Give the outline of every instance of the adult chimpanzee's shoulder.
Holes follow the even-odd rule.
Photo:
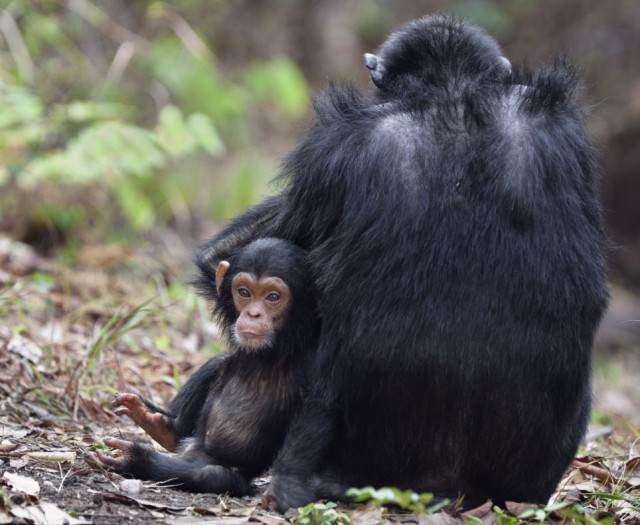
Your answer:
[[[326,90],[315,96],[313,105],[316,115],[317,120],[320,125],[329,126],[336,124],[342,125],[348,123],[359,120],[366,115],[367,111],[372,105],[372,99],[350,85],[343,85],[331,84]]]
[[[562,178],[566,189],[584,189],[583,180],[585,176],[589,179],[596,174],[596,151],[584,121],[584,104],[582,98],[582,85],[580,76],[565,57],[559,59],[551,66],[531,72],[519,71],[515,73],[511,93],[512,102],[506,105],[507,110],[505,117],[518,124],[519,133],[524,136],[524,140],[534,152],[536,162],[547,174],[555,179]]]
[[[557,116],[558,112],[565,112],[569,110],[577,110],[579,106],[578,102],[580,98],[582,85],[579,73],[570,63],[568,59],[564,56],[557,59],[552,66],[536,70],[532,72],[525,69],[515,69],[512,76],[512,84],[518,86],[525,86],[519,92],[521,96],[522,109],[532,115],[546,115]]]
[[[465,116],[471,141],[474,180],[481,181],[477,191],[506,199],[505,205],[512,215],[521,219],[535,217],[541,205],[548,204],[553,198],[561,198],[565,202],[593,201],[591,207],[597,209],[593,196],[586,194],[594,192],[592,181],[596,172],[595,149],[583,121],[579,76],[566,60],[562,58],[550,67],[532,71],[514,67],[510,77],[496,85],[484,85],[469,92],[466,99]],[[488,173],[495,174],[489,179],[485,178]]]
[[[503,124],[513,132],[515,127],[516,133],[513,137],[525,137],[531,147],[545,153],[559,153],[563,147],[550,148],[547,143],[549,134],[554,136],[553,140],[557,145],[559,140],[570,151],[580,154],[592,151],[591,141],[584,124],[584,106],[582,99],[582,85],[580,76],[565,57],[559,59],[551,66],[532,71],[515,68],[510,82],[504,85],[502,95],[502,103],[495,106],[500,108]]]

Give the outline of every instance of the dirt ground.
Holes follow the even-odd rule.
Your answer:
[[[196,300],[182,283],[188,279],[188,253],[180,257],[163,249],[145,248],[138,252],[116,246],[94,247],[80,254],[74,270],[38,256],[28,247],[0,237],[0,523],[71,524],[161,523],[182,524],[217,522],[228,524],[255,522],[274,525],[295,519],[295,510],[284,516],[263,511],[259,506],[260,492],[267,486],[268,478],[256,480],[256,496],[241,499],[193,494],[153,483],[129,480],[90,468],[84,460],[85,453],[99,446],[106,435],[146,440],[146,436],[126,418],[117,417],[112,413],[111,400],[117,391],[136,391],[163,405],[191,373],[221,347],[216,326],[211,323],[205,306]],[[384,510],[378,506],[353,505],[338,508],[350,513],[350,523],[372,525],[381,521],[424,524],[553,522],[558,523],[640,523],[640,372],[635,325],[625,326],[626,319],[640,319],[634,297],[616,292],[610,316],[604,324],[595,368],[594,423],[587,442],[559,489],[555,501],[581,504],[575,518],[566,510],[547,509],[534,516],[526,506],[510,506],[509,522],[488,505],[461,516],[449,509],[433,514]],[[337,522],[322,514],[316,523]]]
[[[4,510],[0,510],[0,523],[12,523],[21,519],[26,523],[93,523],[97,524],[148,523],[186,524],[204,521],[247,522],[251,516],[253,521],[262,521],[259,516],[264,513],[258,509],[258,498],[236,499],[207,495],[192,494],[152,483],[124,480],[118,476],[93,470],[84,462],[83,455],[106,430],[95,423],[77,424],[68,421],[64,426],[35,417],[19,427],[10,425],[3,421],[0,425],[3,439],[18,445],[14,451],[0,453],[3,460],[3,480],[9,489],[5,494]],[[118,429],[126,437],[140,437],[138,433],[128,431],[126,424]],[[267,523],[284,522],[284,518],[269,515]],[[23,478],[17,480],[4,474],[11,472]],[[63,463],[57,460],[69,457]]]

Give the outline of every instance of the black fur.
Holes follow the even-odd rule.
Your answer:
[[[393,33],[377,55],[365,57],[377,90],[372,96],[334,85],[315,99],[316,125],[287,159],[282,176],[286,190],[236,219],[227,230],[201,247],[199,261],[219,261],[231,247],[261,236],[282,237],[308,251],[323,304],[313,388],[275,463],[271,492],[281,510],[340,493],[348,486],[389,485],[452,496],[464,495],[467,506],[484,500],[546,502],[572,459],[589,419],[591,350],[594,334],[607,303],[603,241],[596,190],[596,158],[577,99],[578,77],[564,59],[533,74],[511,67],[492,38],[474,25],[446,16],[420,18]]]
[[[251,491],[251,479],[263,472],[271,465],[282,443],[292,417],[298,410],[307,384],[306,373],[308,361],[313,355],[319,326],[315,293],[304,251],[283,240],[273,239],[260,239],[245,247],[235,247],[229,255],[230,268],[223,282],[220,298],[216,295],[215,270],[206,264],[201,266],[197,283],[201,291],[214,301],[216,311],[228,335],[238,316],[231,297],[230,282],[237,273],[245,271],[260,276],[278,276],[287,283],[292,295],[284,323],[271,348],[249,351],[230,341],[233,351],[211,359],[196,372],[172,401],[168,413],[146,402],[151,411],[164,413],[169,419],[169,427],[175,434],[179,444],[175,456],[161,453],[146,445],[135,443],[127,453],[126,464],[114,470],[143,479],[172,482],[184,489],[199,492],[228,492],[235,495],[244,495]]]

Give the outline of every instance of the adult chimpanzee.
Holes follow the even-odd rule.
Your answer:
[[[307,381],[306,374],[307,362],[314,352],[319,324],[315,293],[304,250],[278,239],[260,239],[243,248],[239,247],[229,253],[229,260],[217,263],[217,270],[207,264],[200,265],[200,274],[197,283],[202,293],[212,299],[227,334],[232,340],[233,351],[211,359],[193,375],[171,403],[169,411],[165,412],[133,394],[117,395],[118,413],[129,415],[157,441],[170,451],[178,451],[175,455],[163,454],[146,445],[113,438],[105,438],[105,443],[124,452],[120,457],[111,457],[99,452],[89,455],[89,461],[139,478],[160,481],[173,480],[184,489],[202,492],[228,492],[238,495],[249,494],[251,479],[268,468],[280,448],[292,416],[299,408]]]
[[[322,497],[339,497],[347,486],[390,485],[451,496],[464,495],[467,506],[486,499],[546,502],[575,452],[587,424],[590,407],[590,356],[594,333],[607,302],[603,240],[596,191],[595,156],[577,100],[578,79],[565,60],[531,74],[510,66],[494,40],[478,27],[451,17],[433,16],[413,21],[392,34],[378,54],[364,56],[377,91],[371,95],[333,86],[315,100],[317,123],[286,161],[283,176],[286,190],[240,216],[220,235],[203,246],[198,256],[203,262],[222,259],[231,247],[265,235],[288,239],[308,251],[323,302],[314,384],[273,466],[274,477],[266,500],[280,511]]]

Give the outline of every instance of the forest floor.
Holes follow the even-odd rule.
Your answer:
[[[189,266],[187,250],[169,236],[152,248],[153,243],[140,249],[111,245],[81,249],[72,268],[36,255],[30,247],[0,236],[0,523],[71,524],[161,523],[180,524],[215,522],[231,525],[252,522],[273,525],[293,521],[300,525],[340,523],[374,525],[382,521],[419,524],[500,523],[640,523],[640,379],[636,338],[617,335],[603,342],[595,370],[595,410],[589,436],[554,497],[555,504],[546,508],[507,504],[506,510],[494,509],[490,503],[461,515],[449,507],[430,514],[413,510],[385,509],[375,504],[338,506],[336,510],[318,505],[308,507],[298,518],[295,510],[284,516],[260,510],[259,494],[269,479],[257,479],[257,496],[239,499],[212,495],[196,495],[159,484],[129,480],[90,468],[83,458],[87,452],[103,446],[100,440],[109,435],[146,440],[146,436],[128,419],[115,416],[110,403],[115,392],[133,390],[162,405],[167,402],[187,377],[222,347],[216,326],[210,321],[207,310],[186,287]],[[623,308],[615,315],[627,316]]]

